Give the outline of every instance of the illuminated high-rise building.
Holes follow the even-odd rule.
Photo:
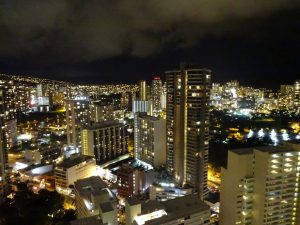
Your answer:
[[[127,126],[117,121],[103,121],[99,123],[95,123],[92,125],[84,127],[81,132],[82,133],[81,137],[82,141],[82,154],[87,155],[94,156],[98,164],[117,158],[119,156],[126,154],[128,151],[128,141]]]
[[[66,100],[66,113],[67,135],[67,141],[68,145],[71,145],[75,147],[81,147],[81,129],[82,127],[87,125],[90,123],[89,106],[89,100],[85,97],[77,97],[75,98],[70,100]]]
[[[228,159],[227,168],[222,168],[221,177],[222,175],[220,206],[220,225],[236,224],[245,225],[267,225],[271,224],[300,225],[299,214],[299,181],[300,177],[299,173],[300,159],[300,141],[291,141],[279,147],[271,146],[230,150],[228,153]]]
[[[208,193],[207,186],[207,168],[209,141],[209,103],[211,84],[211,79],[212,71],[208,69],[203,69],[183,64],[180,70],[166,71],[167,93],[167,162],[169,172],[173,174],[178,182],[183,185],[186,184],[192,186],[202,200]]]
[[[144,162],[152,166],[153,167],[157,167],[162,165],[166,163],[166,120],[160,117],[155,117],[151,116],[141,113],[136,113],[135,116],[134,136],[135,158]]]
[[[145,80],[143,80],[139,82],[139,100],[143,101],[147,101],[148,100],[147,97],[147,85]]]
[[[153,111],[155,115],[159,115],[159,114],[161,110],[161,104],[162,86],[162,79],[161,81],[160,77],[157,76],[153,78],[152,83],[151,94],[153,107]]]
[[[167,92],[166,88],[166,84],[165,82],[163,86],[162,87],[162,91],[160,99],[161,97],[161,102],[160,100],[161,104],[161,108],[164,112],[166,109],[166,98]]]
[[[7,195],[9,190],[9,176],[8,171],[9,167],[8,163],[7,142],[4,120],[5,114],[5,110],[4,97],[5,95],[4,90],[0,89],[0,203],[2,203],[4,199]]]
[[[294,91],[293,100],[295,109],[298,109],[299,111],[300,105],[300,80],[296,80],[294,84]]]

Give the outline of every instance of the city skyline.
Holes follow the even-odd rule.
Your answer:
[[[233,4],[220,2],[206,4],[196,1],[172,4],[156,2],[140,4],[135,1],[130,1],[127,5],[118,1],[110,3],[56,1],[52,4],[33,1],[25,4],[19,1],[13,1],[1,4],[0,15],[0,72],[8,74],[37,74],[37,76],[55,79],[71,80],[76,83],[96,84],[105,83],[127,82],[134,83],[143,79],[150,80],[153,75],[162,75],[166,69],[175,68],[181,62],[194,62],[214,71],[214,82],[220,82],[236,79],[247,85],[254,86],[260,86],[264,85],[268,88],[273,88],[282,83],[291,83],[299,77],[298,65],[299,61],[298,49],[299,29],[299,21],[297,15],[300,5],[298,1],[283,1],[277,0],[256,3],[246,2]],[[115,11],[109,15],[107,11]]]
[[[54,0],[50,1],[30,0],[0,0],[0,225],[7,225],[231,225],[300,225],[300,44],[299,0],[228,1],[182,0],[153,0],[149,1],[129,0]]]

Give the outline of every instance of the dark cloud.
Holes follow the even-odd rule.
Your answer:
[[[227,36],[244,29],[240,22],[260,18],[267,18],[273,14],[285,10],[294,9],[300,6],[299,0],[285,0],[241,1],[231,0],[227,1],[221,0],[139,0],[76,0],[2,0],[0,4],[0,57],[43,60],[56,62],[87,62],[124,55],[143,57],[159,53],[171,43],[173,47],[184,48],[191,47],[208,35]],[[246,31],[237,33],[255,37],[259,32],[252,32]]]

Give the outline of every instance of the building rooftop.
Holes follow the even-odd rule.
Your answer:
[[[94,159],[94,157],[85,155],[78,155],[71,157],[63,160],[61,163],[57,164],[57,167],[63,168],[67,169],[75,166],[86,161],[90,161]]]
[[[279,146],[263,146],[259,147],[245,148],[235,149],[229,150],[232,152],[239,155],[253,154],[253,151],[256,150],[263,152],[266,152],[271,154],[274,153],[280,153],[294,151],[288,145],[284,145],[285,143],[290,144],[288,143],[293,144],[300,145],[300,140],[291,140],[293,141],[288,141]]]
[[[232,152],[236,154],[241,155],[252,154],[253,152],[253,148],[240,148],[238,149],[231,149],[230,152]]]
[[[147,201],[147,202],[142,204],[141,213],[142,214],[147,214],[148,212],[152,212],[158,210],[165,209],[165,206],[160,202],[153,200],[151,201]]]
[[[300,139],[296,140],[285,141],[288,143],[300,145]]]
[[[106,202],[101,204],[100,203],[100,208],[103,213],[110,212],[114,210],[114,209],[111,203],[110,202]]]
[[[286,147],[280,146],[266,146],[262,147],[256,147],[253,149],[258,150],[262,152],[271,153],[279,153],[292,151],[292,150]]]
[[[127,198],[126,200],[130,206],[141,204],[141,201],[139,200],[135,197],[130,197],[132,198]]]
[[[104,121],[92,124],[93,125],[89,125],[83,128],[83,129],[90,130],[95,130],[108,127],[115,126],[122,126],[123,128],[124,124],[122,123],[121,123],[117,120],[112,120],[110,121]]]
[[[109,195],[112,193],[108,192],[108,191],[106,183],[99,177],[98,176],[95,176],[91,177],[83,179],[76,181],[74,185],[81,198],[83,198],[87,200],[90,200],[92,195],[94,196],[98,196],[107,194]],[[111,196],[112,198],[115,196]]]
[[[148,115],[145,113],[139,113],[138,116],[138,118],[141,118],[150,120],[154,121],[158,121],[162,118],[160,117],[156,117]]]
[[[180,218],[196,213],[210,210],[209,206],[195,196],[193,195],[188,195],[186,196],[163,202],[152,201],[148,202],[142,204],[142,214],[136,220],[136,224],[154,225],[161,224],[179,219]],[[149,216],[149,221],[146,214],[154,214]]]
[[[102,221],[99,216],[91,216],[93,217],[89,217],[75,220],[70,223],[72,225],[105,225],[102,222]]]

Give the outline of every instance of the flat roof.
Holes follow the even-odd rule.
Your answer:
[[[237,149],[230,149],[229,151],[239,155],[252,154],[253,152],[253,148],[239,148]]]
[[[149,200],[151,201],[148,201],[142,204],[141,213],[142,214],[146,214],[150,212],[156,211],[161,209],[165,209],[165,206],[160,202],[153,200]]]
[[[262,152],[271,153],[277,153],[288,152],[293,151],[292,149],[282,146],[266,146],[262,147],[256,147],[253,149],[258,150]]]
[[[145,113],[139,113],[138,116],[138,118],[141,118],[150,120],[154,121],[158,121],[163,118],[159,117],[161,116],[156,117],[149,115],[148,115]]]
[[[110,202],[106,202],[101,204],[100,203],[100,208],[103,213],[110,212],[114,210],[114,209],[111,203]]]
[[[79,194],[81,198],[90,199],[92,195],[97,196],[103,195],[105,194],[110,195],[110,193],[107,189],[107,185],[106,184],[101,178],[97,176],[92,176],[94,177],[91,177],[79,180],[74,183],[75,188]],[[111,196],[112,198],[114,197],[112,196]]]
[[[63,160],[61,163],[57,164],[57,167],[63,168],[67,169],[77,165],[86,161],[90,161],[94,159],[94,157],[85,155],[80,155],[72,157],[71,157]]]
[[[104,121],[92,124],[92,125],[85,126],[83,129],[88,130],[95,130],[108,127],[115,126],[124,126],[124,124],[119,122],[118,120],[112,120],[108,121]]]
[[[129,197],[131,198],[127,198],[126,200],[130,206],[141,204],[141,201],[139,200],[135,197]]]
[[[285,141],[288,143],[295,144],[299,144],[300,146],[300,139],[298,140],[293,140]]]
[[[185,196],[162,202],[150,203],[153,211],[154,210],[156,205],[156,210],[160,210],[162,209],[168,214],[161,217],[151,220],[146,221],[144,225],[155,225],[165,223],[171,221],[196,213],[210,210],[209,206],[199,199],[198,198],[197,196],[193,195],[189,195]],[[146,204],[142,204],[142,211],[148,210],[146,209],[149,207],[149,203],[144,203]],[[148,211],[147,213],[151,213],[150,212],[149,210]],[[143,210],[143,206],[144,207],[146,208]]]
[[[263,152],[270,153],[270,154],[275,153],[280,153],[293,151],[294,150],[289,148],[289,147],[282,145],[284,146],[264,146],[248,148],[243,148],[228,150],[236,154],[240,155],[253,154],[253,151],[256,150]],[[296,144],[300,144],[300,143],[296,142],[295,143]],[[289,142],[287,143],[293,143],[295,142]]]

